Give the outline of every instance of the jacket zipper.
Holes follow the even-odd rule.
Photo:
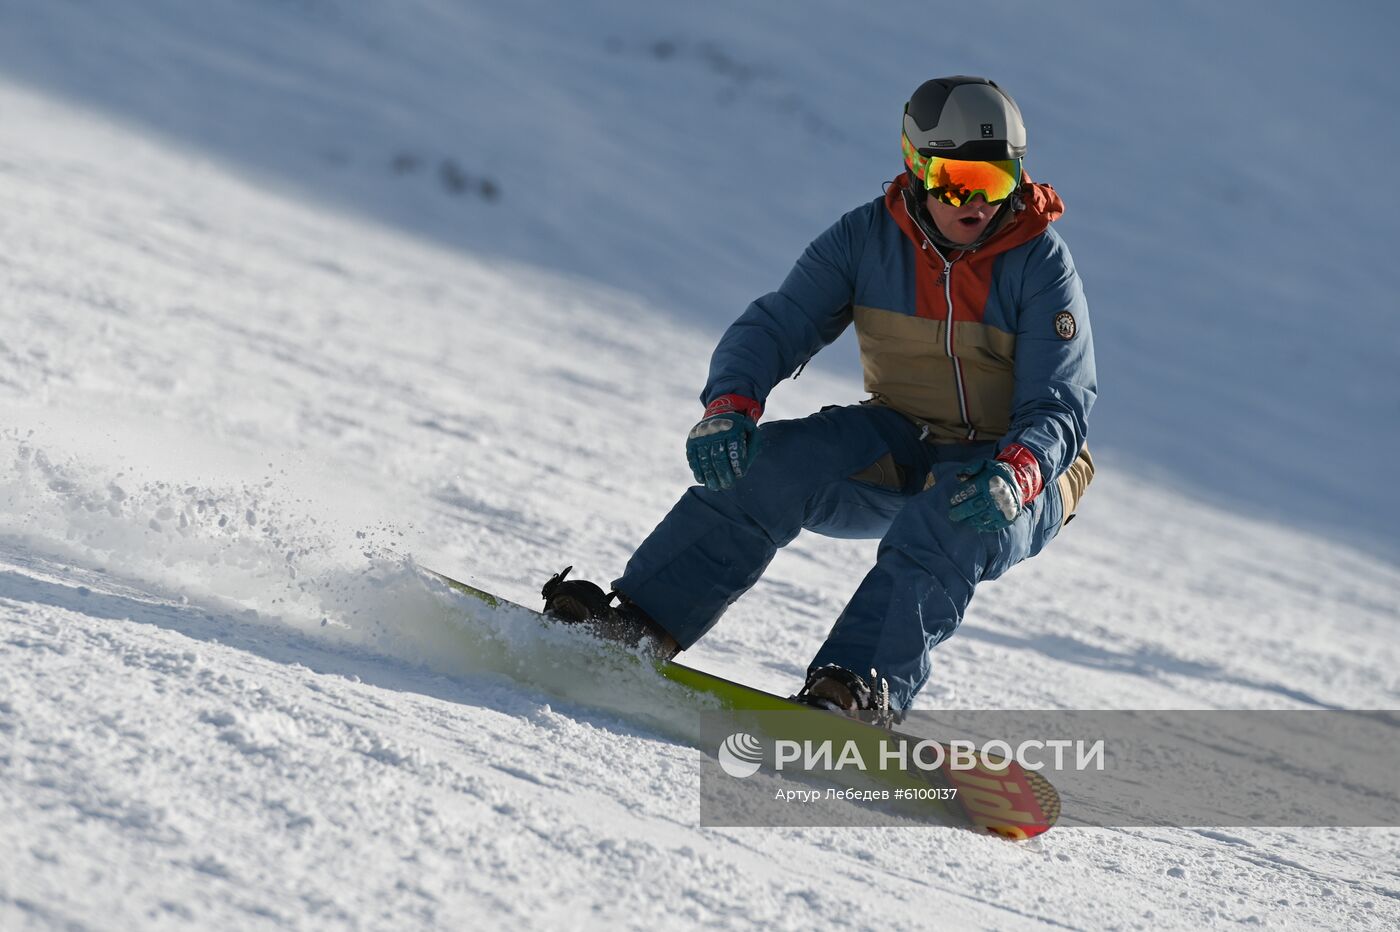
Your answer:
[[[976,429],[972,427],[966,394],[964,379],[960,358],[955,354],[953,345],[954,321],[953,302],[951,292],[951,273],[956,259],[951,261],[944,259],[945,266],[943,273],[945,300],[947,311],[947,321],[945,343],[946,354],[952,362],[955,378],[959,409],[964,424],[968,429],[966,440],[976,439]]]
[[[960,259],[948,260],[927,237],[923,235],[923,249],[931,249],[943,262],[942,276],[947,312],[945,344],[945,351],[953,366],[960,415],[967,430],[966,440],[976,440],[977,429],[972,426],[967,400],[960,358],[954,354],[953,341],[954,319],[951,291],[951,274],[954,263]],[[907,200],[903,205],[912,223],[922,233],[918,223],[910,213]]]

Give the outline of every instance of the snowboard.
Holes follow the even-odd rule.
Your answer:
[[[1039,835],[1055,824],[1060,814],[1060,796],[1047,779],[1013,761],[989,762],[981,760],[974,766],[955,766],[950,747],[944,745],[943,765],[935,769],[880,769],[877,774],[861,773],[857,785],[870,787],[872,778],[897,798],[911,800],[907,805],[918,806],[921,819],[1019,840]],[[879,750],[901,740],[911,746],[929,739],[812,707],[669,660],[630,653],[629,658],[652,665],[656,676],[696,699],[699,706],[738,715],[746,731],[763,731],[772,721],[781,721],[784,736],[790,740],[830,741],[841,747],[853,744],[866,760],[878,759]],[[474,602],[493,610],[505,608],[532,616],[542,625],[562,624],[545,614],[431,570],[426,573]],[[667,729],[714,757],[724,752],[711,741],[705,747],[694,729]]]

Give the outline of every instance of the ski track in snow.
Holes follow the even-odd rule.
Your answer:
[[[270,192],[209,160],[13,84],[0,83],[0,228],[3,232],[0,361],[0,795],[0,926],[23,928],[277,927],[454,928],[490,920],[534,927],[700,925],[779,927],[1188,928],[1235,926],[1384,929],[1400,923],[1400,831],[1389,829],[1060,830],[1024,845],[933,829],[708,830],[697,826],[698,753],[632,720],[500,675],[507,662],[454,626],[450,600],[421,580],[415,561],[531,604],[540,581],[572,558],[583,575],[607,580],[688,481],[680,440],[692,417],[710,341],[625,294],[543,270],[485,261]],[[1395,708],[1400,695],[1400,571],[1361,552],[1276,525],[1218,511],[1120,470],[1108,449],[1084,513],[1048,553],[981,591],[962,632],[940,647],[922,708]],[[688,660],[771,690],[790,690],[872,556],[874,544],[800,539]],[[781,389],[778,417],[859,395],[857,385],[815,372]],[[542,636],[512,646],[578,684],[597,672]]]

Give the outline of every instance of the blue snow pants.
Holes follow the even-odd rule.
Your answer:
[[[929,650],[957,629],[978,582],[999,577],[1013,565],[1039,552],[1062,526],[1060,489],[1054,481],[1008,529],[987,534],[948,519],[949,502],[964,466],[995,455],[995,441],[961,444],[930,444],[919,440],[919,428],[889,407],[867,404],[829,409],[801,419],[773,422],[760,426],[761,447],[748,472],[731,490],[714,492],[700,485],[690,488],[633,555],[614,588],[641,607],[686,649],[708,632],[731,603],[754,585],[778,550],[804,529],[835,538],[880,538],[877,559],[846,606],[808,669],[832,663],[866,676],[872,668],[888,680],[893,707],[905,709],[930,676]],[[904,473],[899,489],[850,478],[890,454]]]

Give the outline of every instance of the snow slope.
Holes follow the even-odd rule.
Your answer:
[[[1385,3],[1338,4],[1320,16],[1312,3],[1192,1],[1150,9],[1103,0],[1053,4],[1008,0],[967,16],[910,0],[868,7],[844,2],[656,4],[627,0],[358,4],[335,0],[204,0],[194,11],[181,0],[30,3],[0,0],[0,69],[17,80],[112,114],[296,195],[313,198],[480,255],[544,266],[622,289],[701,327],[709,343],[752,297],[776,286],[799,251],[843,210],[872,199],[898,170],[898,106],[924,75],[992,74],[1016,95],[1030,126],[1032,176],[1055,184],[1069,206],[1062,225],[1089,287],[1104,390],[1093,421],[1097,445],[1111,444],[1161,480],[1236,508],[1359,542],[1400,560],[1400,506],[1334,463],[1397,461],[1400,382],[1389,376],[1400,348],[1389,255],[1400,199],[1369,170],[1368,155],[1400,149],[1400,129],[1390,116],[1400,91],[1390,52],[1400,40],[1400,13]],[[849,373],[855,356],[851,339],[817,365]]]
[[[500,201],[463,202],[352,157],[341,180],[316,181],[301,143],[337,133],[261,122],[313,88],[347,120],[372,106],[411,138],[438,125],[406,84],[336,84],[370,56],[292,55],[305,30],[372,13],[318,3],[211,6],[199,20],[158,3],[137,23],[100,20],[113,7],[48,4],[0,30],[8,79],[0,82],[0,462],[0,827],[0,927],[456,927],[485,920],[548,926],[730,925],[1014,928],[1393,927],[1400,918],[1400,832],[1393,830],[1060,830],[1024,846],[942,830],[715,830],[696,826],[697,753],[603,710],[492,673],[493,662],[413,570],[415,560],[524,601],[563,562],[607,579],[688,481],[678,439],[691,421],[714,327],[689,308],[655,303],[682,260],[647,255],[603,282],[585,252],[537,255],[518,245],[569,226],[522,213],[502,156]],[[1089,507],[1049,552],[982,592],[962,632],[942,647],[922,707],[1396,708],[1400,572],[1388,558],[1200,500],[1131,470],[1142,429],[1120,414]],[[800,539],[690,660],[769,689],[790,689],[873,552],[872,544]],[[564,23],[525,28],[538,11],[421,3],[424,19],[353,31],[389,70],[410,59],[400,42],[452,39],[472,17],[500,28],[501,55],[465,58],[484,72],[564,44]],[[598,222],[578,246],[630,253],[633,240],[704,243],[729,207],[763,192],[726,192],[693,234],[625,193],[628,176],[595,140],[599,201],[560,209]],[[859,395],[849,378],[811,370],[774,397],[777,417]],[[729,243],[714,292],[751,290],[785,257]],[[651,15],[620,5],[585,34],[660,35]],[[265,111],[226,109],[191,124],[200,95],[242,87]],[[797,37],[756,31],[752,46],[796,69],[806,67]],[[808,226],[862,193],[815,183]],[[1139,386],[1140,420],[1174,424],[1176,403]],[[1120,349],[1139,362],[1159,332],[1122,322]],[[1072,241],[1091,264],[1124,255],[1096,249],[1088,216]],[[1354,366],[1348,385],[1383,404],[1388,384]],[[185,69],[157,84],[147,73],[176,56]],[[1318,457],[1302,458],[1308,483],[1327,482]],[[1326,417],[1325,399],[1299,403],[1312,423]],[[291,72],[301,80],[280,90],[260,83]],[[71,85],[39,79],[41,58]],[[1210,359],[1176,367],[1176,376],[1206,372]],[[365,145],[392,140],[381,121]],[[1109,25],[1085,41],[1113,45]],[[496,249],[471,239],[499,229]],[[464,240],[441,232],[460,218]]]

